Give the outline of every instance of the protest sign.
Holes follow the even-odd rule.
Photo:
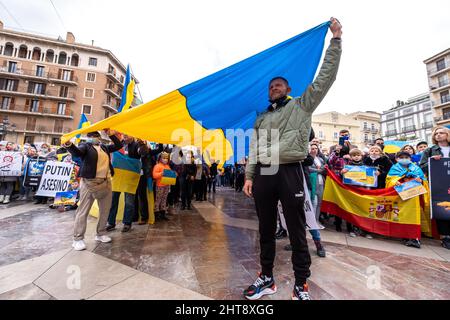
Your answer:
[[[429,178],[430,184],[431,202],[431,216],[433,219],[444,220],[450,220],[450,158],[443,158],[440,160],[429,159]]]
[[[377,168],[375,167],[361,166],[357,166],[347,165],[343,167],[349,171],[343,175],[343,183],[345,184],[358,186],[369,187],[377,187],[377,175],[376,177]]]
[[[73,164],[69,163],[53,161],[47,161],[44,170],[41,181],[40,180],[39,188],[36,195],[40,196],[55,197],[57,192],[67,191],[69,187],[73,168]]]
[[[25,167],[25,172],[24,183],[23,183],[25,187],[38,187],[40,183],[45,166],[46,163],[46,159],[42,158],[41,159],[37,158],[35,159],[29,159]]]
[[[395,186],[394,188],[400,196],[403,201],[407,200],[420,195],[423,194],[427,193],[427,191],[425,187],[419,182],[415,180],[411,180],[404,183],[398,186]]]
[[[21,176],[22,172],[22,167],[23,157],[22,153],[18,152],[2,151],[0,153],[0,176]]]
[[[57,205],[75,205],[78,192],[76,191],[69,191],[65,192],[57,192],[54,200],[54,204]]]

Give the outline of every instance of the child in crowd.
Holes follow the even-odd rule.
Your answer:
[[[406,151],[401,151],[396,154],[396,164],[392,166],[387,176],[387,187],[390,187],[394,185],[398,186],[405,182],[412,180],[415,180],[421,183],[427,180],[421,168],[417,165],[412,162],[410,153]],[[420,239],[407,239],[405,245],[420,248]]]
[[[420,141],[416,146],[417,153],[412,156],[412,162],[418,165],[419,165],[423,153],[428,147],[428,143],[425,141]]]
[[[158,219],[169,220],[166,215],[167,207],[167,198],[170,190],[170,186],[162,183],[163,173],[164,175],[164,170],[171,170],[169,163],[169,154],[163,151],[159,156],[158,162],[153,169],[153,177],[156,181],[156,188],[155,211],[155,215]]]
[[[349,154],[350,158],[349,162],[348,160],[348,165],[357,166],[363,166],[363,159],[364,153],[360,150],[355,148],[355,149],[350,150]],[[351,224],[347,222],[347,229],[349,232],[350,237],[356,237],[356,234],[357,228],[355,227]],[[349,171],[345,168],[340,171],[341,175],[343,175]],[[372,236],[368,233],[364,235],[368,238],[372,238]],[[362,229],[361,232],[362,234]]]
[[[387,174],[392,166],[392,163],[388,157],[384,154],[382,150],[378,145],[374,145],[369,148],[369,156],[363,159],[364,165],[369,166],[376,167],[378,168],[377,173],[377,189],[384,189],[386,184],[386,178]]]

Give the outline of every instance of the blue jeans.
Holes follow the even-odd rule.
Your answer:
[[[124,212],[123,221],[122,221],[124,225],[131,225],[133,216],[135,209],[135,195],[128,193],[124,193],[125,197],[125,207]],[[117,214],[120,195],[120,192],[112,192],[112,201],[111,208],[109,214],[108,220],[108,224],[114,226],[116,225],[116,218]]]
[[[320,241],[321,239],[320,235],[320,231],[318,230],[309,230],[310,233],[314,241]]]

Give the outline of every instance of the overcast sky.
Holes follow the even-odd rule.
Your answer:
[[[403,100],[428,91],[427,75],[423,60],[450,47],[450,0],[418,1],[414,0],[340,1],[261,0],[257,1],[235,0],[220,1],[212,0],[143,1],[131,0],[52,0],[64,22],[61,23],[49,0],[0,0],[15,19],[0,5],[0,18],[6,26],[48,35],[65,37],[66,31],[74,32],[77,42],[89,43],[95,39],[95,45],[109,49],[125,64],[130,63],[135,75],[140,81],[139,87],[145,102],[153,99],[259,52],[336,16],[343,24],[343,56],[337,80],[316,112],[338,111],[347,112],[370,110],[380,111],[389,109],[397,100]]]

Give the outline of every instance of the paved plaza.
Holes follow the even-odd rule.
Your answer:
[[[242,291],[255,280],[259,267],[258,223],[252,200],[228,188],[220,188],[216,194],[210,194],[208,202],[194,202],[194,211],[174,211],[168,222],[158,222],[154,225],[142,226],[135,225],[130,233],[121,233],[119,228],[110,234],[113,239],[112,244],[100,244],[93,241],[96,219],[90,217],[86,239],[88,250],[79,253],[72,249],[72,231],[75,211],[59,212],[46,206],[20,202],[16,202],[0,208],[0,299],[168,299],[172,300],[191,299],[243,299]],[[327,252],[327,258],[319,258],[315,253],[315,247],[308,233],[312,264],[312,275],[309,281],[311,298],[315,300],[356,299],[450,299],[450,251],[441,247],[439,241],[423,238],[421,249],[406,247],[398,240],[377,236],[373,239],[351,238],[345,232],[337,233],[330,223],[321,233]],[[279,293],[262,299],[289,299],[293,285],[293,275],[290,252],[282,250],[289,240],[277,240],[277,254],[274,273]]]

